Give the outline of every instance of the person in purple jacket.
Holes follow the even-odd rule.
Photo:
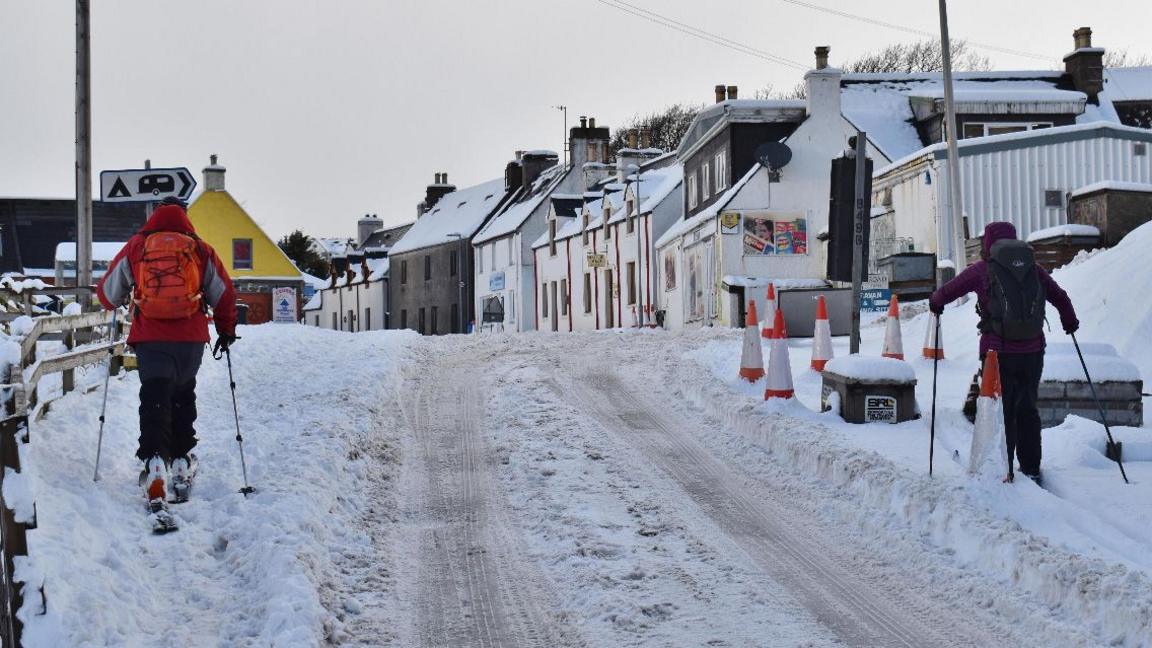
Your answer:
[[[1013,480],[1013,455],[1018,462],[1020,472],[1041,483],[1041,422],[1037,406],[1038,390],[1043,368],[1045,344],[1043,331],[1045,302],[1050,303],[1058,310],[1063,330],[1070,334],[1078,329],[1079,323],[1069,297],[1044,269],[1035,264],[1031,250],[1024,242],[1018,241],[1015,226],[1008,222],[994,222],[987,225],[983,235],[981,260],[970,266],[931,295],[929,305],[932,313],[942,314],[946,305],[971,292],[977,294],[977,312],[981,317],[980,364],[989,349],[998,351],[1003,408],[1009,468],[1005,482]]]

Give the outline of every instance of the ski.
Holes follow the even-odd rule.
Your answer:
[[[147,503],[146,511],[147,509],[152,525],[152,532],[157,535],[166,534],[178,530],[179,526],[174,516],[168,509],[164,500],[153,500]]]
[[[188,501],[190,496],[197,469],[198,463],[195,455],[189,455],[189,463],[187,469],[182,471],[177,469],[175,464],[172,471],[171,481],[173,495],[169,502],[173,504],[184,503]]]

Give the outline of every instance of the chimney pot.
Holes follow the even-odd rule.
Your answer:
[[[524,152],[523,150],[519,150],[515,151],[515,160],[520,161],[518,160],[522,160]]]
[[[628,130],[627,135],[627,147],[633,149],[637,148],[638,142],[638,133],[637,129],[633,128]]]
[[[648,127],[641,127],[639,132],[640,140],[640,147],[643,149],[647,149],[651,147],[651,129]]]
[[[828,67],[828,62],[830,50],[830,46],[817,46],[815,49],[816,65],[816,69],[824,69]]]
[[[210,164],[212,165],[216,165],[217,163],[217,154],[211,154],[210,157]]]
[[[588,128],[592,128],[592,129],[596,128],[596,122],[595,117],[589,117],[588,122]]]
[[[587,126],[587,117],[582,115],[579,119],[581,128],[586,128]]]
[[[722,103],[726,98],[726,86],[723,84],[717,84],[714,89],[715,95],[715,103]]]
[[[1091,40],[1092,31],[1090,27],[1082,27],[1074,30],[1074,39],[1075,49],[1089,48],[1092,47]]]
[[[444,184],[448,184],[448,176],[446,172],[442,172],[441,175],[442,180],[440,181]]]
[[[225,168],[217,164],[218,157],[215,153],[210,156],[210,165],[203,169],[203,174],[205,189],[207,191],[225,191]]]
[[[734,85],[729,85],[731,86],[727,86],[727,96],[728,100],[737,100],[738,96],[738,86]]]

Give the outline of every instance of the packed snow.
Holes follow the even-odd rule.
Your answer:
[[[1071,197],[1076,197],[1100,191],[1120,191],[1144,193],[1152,193],[1152,184],[1144,183],[1117,181],[1119,180],[1104,180],[1106,181],[1097,182],[1080,187],[1071,192]]]
[[[1030,233],[1026,239],[1029,243],[1057,237],[1089,237],[1093,236],[1098,237],[1100,234],[1099,228],[1091,225],[1075,224],[1065,224],[1052,227],[1036,230]]]
[[[852,354],[834,358],[826,364],[825,371],[847,378],[865,382],[882,381],[889,381],[903,383],[910,383],[916,380],[915,370],[910,363],[893,358],[870,356]]]

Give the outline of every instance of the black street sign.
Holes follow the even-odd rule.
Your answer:
[[[157,202],[169,197],[175,197],[186,202],[197,185],[188,168],[181,168],[113,170],[102,171],[100,175],[101,183],[100,199],[105,202]]]

